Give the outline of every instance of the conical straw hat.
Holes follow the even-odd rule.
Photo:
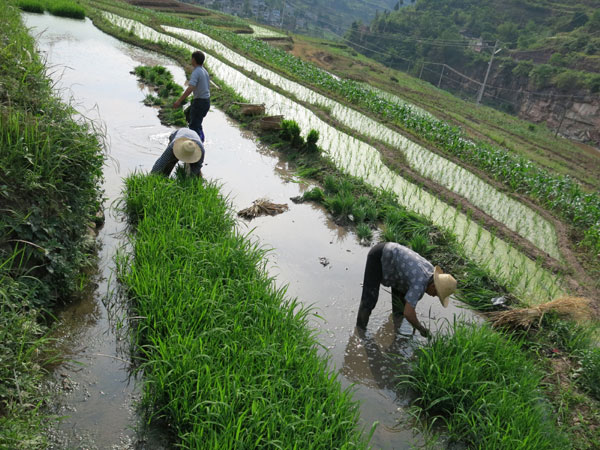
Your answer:
[[[448,307],[449,302],[449,298],[456,289],[457,285],[457,281],[452,275],[444,273],[439,266],[435,266],[434,271],[434,284],[440,301],[444,307]]]
[[[181,137],[175,140],[173,146],[173,152],[176,158],[181,161],[185,163],[193,163],[197,162],[202,158],[203,150],[197,143],[190,139]]]

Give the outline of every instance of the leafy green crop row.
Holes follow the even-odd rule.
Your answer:
[[[307,310],[294,300],[285,299],[285,290],[275,288],[265,269],[264,251],[246,237],[237,233],[231,211],[215,184],[183,176],[171,179],[154,175],[132,175],[126,181],[126,206],[129,219],[136,227],[132,255],[120,260],[119,271],[140,321],[136,331],[145,381],[144,401],[151,409],[155,418],[167,420],[184,448],[362,448],[366,446],[358,426],[358,407],[319,354],[317,343],[306,323]]]

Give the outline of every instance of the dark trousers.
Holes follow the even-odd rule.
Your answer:
[[[194,131],[199,135],[202,142],[206,139],[203,131],[202,123],[204,118],[207,114],[209,110],[210,106],[210,99],[203,99],[200,98],[192,100],[189,111],[188,127]]]
[[[381,243],[376,245],[369,251],[366,262],[360,307],[370,313],[376,305],[378,300],[380,285],[383,278],[382,266],[381,261],[383,249],[385,243]],[[392,310],[395,315],[402,315],[404,311],[404,307],[405,303],[403,294],[396,289],[392,287]]]

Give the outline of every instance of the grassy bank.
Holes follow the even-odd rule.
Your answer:
[[[78,2],[69,0],[15,0],[15,4],[21,9],[26,12],[43,14],[46,11],[53,15],[76,19],[85,19],[85,10]]]
[[[34,43],[21,22],[19,11],[12,3],[3,1],[0,10],[0,39],[4,43],[0,58],[0,191],[0,320],[0,448],[46,448],[42,421],[50,419],[42,412],[46,398],[40,387],[45,365],[49,362],[47,331],[48,313],[54,306],[73,298],[84,288],[88,279],[86,271],[92,264],[91,252],[95,249],[94,241],[90,239],[88,225],[98,209],[100,201],[98,189],[103,158],[97,135],[87,126],[76,123],[72,118],[73,110],[59,101],[53,94],[45,70],[34,49]]]
[[[307,311],[295,301],[287,299],[283,290],[276,290],[265,269],[264,252],[235,231],[233,215],[216,186],[198,179],[135,175],[127,178],[125,195],[127,215],[135,227],[132,256],[120,259],[119,274],[133,303],[134,315],[144,318],[134,330],[140,356],[140,367],[145,377],[144,401],[151,411],[151,419],[168,422],[176,434],[178,444],[185,448],[361,448],[367,446],[357,428],[358,408],[319,355],[317,343],[307,326]]]

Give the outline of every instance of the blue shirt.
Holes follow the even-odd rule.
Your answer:
[[[210,81],[209,75],[205,68],[201,66],[197,66],[193,71],[190,78],[189,85],[194,87],[193,95],[195,99],[201,98],[202,99],[209,99],[210,97],[209,83]]]
[[[382,284],[396,289],[403,295],[406,302],[415,308],[417,303],[423,296],[428,286],[433,279],[434,267],[430,262],[414,251],[397,243],[387,242],[382,251],[381,263],[382,269]]]

